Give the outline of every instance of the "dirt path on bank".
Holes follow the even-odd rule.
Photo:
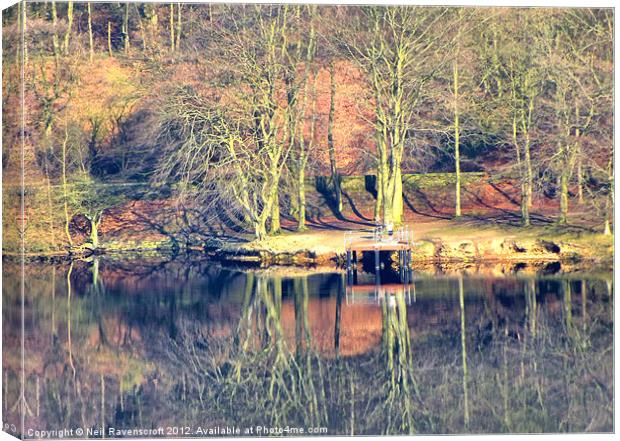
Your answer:
[[[302,232],[285,230],[281,235],[271,237],[261,242],[248,243],[244,248],[249,249],[263,249],[275,252],[292,252],[306,250],[313,252],[319,255],[331,253],[341,253],[345,252],[344,237],[346,232],[351,232],[355,238],[370,238],[374,227],[339,221],[333,224],[331,228],[316,229],[312,228]],[[478,241],[499,238],[513,238],[515,235],[494,227],[473,226],[465,222],[461,223],[449,220],[428,220],[421,222],[406,222],[405,224],[412,233],[414,242],[432,242],[440,240],[447,243],[455,241],[474,240]]]
[[[516,260],[520,261],[537,260],[603,260],[613,255],[613,240],[611,236],[605,236],[580,226],[558,228],[555,224],[539,222],[536,226],[525,228],[506,222],[483,221],[475,218],[464,218],[459,220],[431,218],[427,216],[409,218],[405,224],[413,234],[414,250],[413,261],[422,261]],[[250,242],[228,249],[259,253],[264,252],[274,255],[303,253],[314,256],[321,260],[332,259],[345,253],[344,233],[349,232],[357,239],[371,239],[373,226],[370,222],[330,220],[328,224],[318,226],[314,225],[305,231],[298,233],[290,223],[282,234],[270,237],[260,242]]]

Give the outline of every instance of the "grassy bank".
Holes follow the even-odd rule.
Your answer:
[[[342,184],[344,195],[344,210],[340,216],[334,212],[329,179],[313,177],[306,179],[308,231],[297,232],[294,214],[282,206],[283,232],[259,242],[224,210],[216,216],[202,216],[200,207],[180,206],[171,196],[154,192],[144,184],[122,184],[127,202],[105,209],[99,232],[100,252],[111,253],[181,252],[185,250],[209,251],[213,256],[238,261],[271,261],[284,264],[297,264],[337,262],[344,254],[344,231],[354,231],[357,236],[368,235],[373,228],[374,176],[344,176]],[[463,173],[463,220],[453,220],[454,174],[450,173],[404,174],[405,218],[414,238],[414,262],[427,262],[501,260],[513,261],[550,260],[609,262],[613,259],[613,238],[597,233],[599,221],[576,205],[568,227],[554,224],[552,201],[544,199],[535,204],[535,226],[525,228],[518,226],[518,205],[514,200],[516,189],[508,182],[495,182],[484,173]],[[91,253],[88,224],[80,210],[71,210],[69,230],[73,244],[71,248],[66,232],[63,198],[60,187],[42,185],[26,189],[26,253],[29,257],[78,255]],[[4,187],[3,250],[5,256],[19,255],[20,236],[15,222],[19,215],[19,193],[17,187]]]

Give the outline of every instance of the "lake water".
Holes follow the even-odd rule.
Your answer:
[[[523,265],[500,271],[484,271],[474,268],[448,274],[413,271],[411,283],[404,285],[388,269],[377,286],[374,274],[359,272],[352,287],[343,272],[294,269],[232,269],[194,257],[171,260],[152,258],[118,260],[101,257],[87,262],[27,265],[24,305],[25,436],[57,435],[57,430],[74,430],[67,436],[188,435],[283,433],[365,434],[613,431],[613,292],[611,272],[567,272],[559,265],[535,270]],[[19,266],[5,262],[3,275],[4,397],[5,423],[16,421],[19,402],[21,304]]]

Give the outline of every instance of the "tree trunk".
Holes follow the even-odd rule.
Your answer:
[[[174,19],[174,4],[170,3],[169,25],[170,41],[170,46],[171,52],[175,52],[175,40]]]
[[[393,210],[393,204],[388,201],[393,198],[386,197],[384,194],[384,201],[385,201],[383,209],[383,225],[386,226],[390,225],[394,225]],[[389,192],[392,194],[393,196],[393,192]]]
[[[46,158],[44,164],[44,169],[46,181],[47,198],[50,233],[51,245],[52,249],[56,249],[56,244],[54,224],[53,218],[54,216],[54,210],[52,198],[52,187],[49,172],[48,165],[48,161]]]
[[[52,4],[51,11],[52,9],[52,16],[53,36],[52,34],[53,50],[54,56],[57,58],[60,54],[59,40],[58,36],[57,25],[57,14],[56,1],[52,0],[51,4]]]
[[[582,154],[580,138],[581,134],[581,130],[580,127],[576,127],[575,129],[576,147],[575,145],[577,160],[577,182],[578,202],[580,205],[584,203],[583,190],[583,175]],[[580,115],[580,109],[579,105],[575,105],[575,112],[576,120],[579,121]]]
[[[610,223],[609,216],[607,213],[605,216],[604,231],[604,235],[611,235],[611,228]]]
[[[403,188],[402,173],[400,163],[397,165],[395,165],[394,182],[394,192],[392,200],[392,216],[394,224],[398,225],[402,224],[403,220],[404,207],[403,204]]]
[[[44,118],[45,123],[44,134],[45,138],[49,139],[51,137],[52,133],[53,123],[54,119],[53,114],[53,110],[50,105],[49,107],[44,105],[43,114],[45,115]]]
[[[18,4],[18,9],[19,19],[21,22],[21,29],[22,35],[27,35],[27,3],[24,1],[20,1]],[[28,66],[28,46],[25,38],[22,39],[23,49],[23,62],[24,66]]]
[[[107,39],[109,56],[112,57],[112,52],[111,33],[111,23],[112,22],[108,21],[107,30]]]
[[[89,239],[93,249],[97,249],[99,246],[99,242],[98,231],[101,221],[101,215],[95,215],[91,217],[89,216],[86,217],[89,219],[91,228]]]
[[[73,2],[69,1],[67,5],[68,9],[67,10],[67,20],[68,22],[67,29],[64,36],[63,45],[63,51],[67,56],[69,52],[70,37],[72,29],[73,21]]]
[[[145,27],[143,21],[142,16],[138,7],[134,4],[137,13],[138,19],[138,24],[141,36],[142,42],[142,48],[145,53],[147,49],[147,39]]]
[[[387,226],[394,223],[393,215],[394,203],[395,187],[395,183],[394,174],[390,175],[390,171],[386,162],[382,165],[383,169],[382,173],[383,177],[383,205],[382,216],[383,225]]]
[[[90,239],[92,244],[95,249],[99,247],[99,241],[98,232],[100,223],[100,219],[95,221],[91,222],[91,235]]]
[[[273,200],[271,211],[270,224],[270,231],[269,229],[270,234],[275,235],[279,234],[281,231],[280,215],[279,196],[278,187],[275,183],[275,189],[272,196]],[[300,209],[301,212],[301,206]]]
[[[525,174],[523,168],[523,164],[521,158],[521,152],[520,147],[518,141],[518,124],[516,112],[513,115],[512,128],[512,132],[513,142],[515,149],[517,168],[519,176],[519,181],[521,201],[522,222],[525,226],[529,225],[529,211],[527,205],[526,199],[525,182]]]
[[[255,229],[255,238],[258,242],[264,240],[267,235],[266,228],[266,220],[265,218],[261,216],[255,223],[254,227]]]
[[[65,136],[64,140],[62,144],[62,178],[63,192],[64,206],[65,222],[65,226],[64,230],[70,247],[73,247],[73,242],[70,233],[69,226],[70,222],[68,202],[68,197],[66,168],[67,154],[68,130],[65,126]]]
[[[180,46],[180,43],[182,24],[181,9],[182,5],[181,3],[177,3],[177,19],[176,38],[176,42],[175,46],[177,50],[178,50]]]
[[[386,205],[390,205],[390,213],[393,206],[392,195],[388,190],[389,169],[388,171],[386,146],[382,144],[383,140],[379,139],[377,141],[377,149],[379,153],[379,156],[377,164],[377,177],[376,182],[377,196],[375,210],[375,222],[386,225],[385,213],[386,209]],[[391,212],[390,214],[390,221],[391,219]]]
[[[521,202],[522,224],[525,226],[530,226],[530,216],[528,199],[527,192],[527,187],[526,183],[522,183],[521,186],[522,190],[521,191]]]
[[[525,135],[524,154],[524,158],[526,169],[526,188],[528,208],[532,208],[533,198],[533,171],[532,166],[530,149],[531,143],[530,136],[531,118],[531,114],[533,110],[534,104],[533,98],[531,99],[529,104],[528,111],[527,130]]]
[[[129,2],[125,3],[125,8],[123,20],[123,39],[124,51],[125,55],[127,55],[129,51],[130,47],[129,26]]]
[[[89,38],[89,61],[92,63],[94,56],[93,32],[92,27],[92,21],[91,4],[89,1],[87,4],[88,32]]]
[[[148,11],[147,16],[149,23],[148,25],[149,31],[150,44],[152,48],[158,47],[155,38],[158,33],[157,31],[158,25],[158,18],[157,11],[154,5],[150,4],[147,10],[145,4],[145,11]]]
[[[495,71],[495,78],[497,86],[497,96],[501,101],[503,93],[502,70],[503,70],[500,59],[498,54],[499,54],[497,39],[497,31],[495,28],[493,31],[493,43],[492,41],[493,49],[493,54],[492,54]]]
[[[610,188],[609,193],[606,197],[605,204],[605,212],[604,235],[612,235],[611,224],[611,220],[613,215],[614,195],[613,187],[614,183],[612,163],[610,159],[608,167],[608,177],[610,184]]]
[[[533,176],[531,160],[529,135],[527,133],[524,148],[524,154],[525,176],[524,189],[521,204],[523,225],[528,227],[531,223],[530,216],[530,209],[532,205],[533,181]]]
[[[334,187],[336,202],[336,210],[338,215],[342,215],[343,206],[342,199],[341,182],[337,167],[333,137],[333,130],[335,115],[335,102],[336,86],[334,66],[333,62],[329,64],[330,80],[330,107],[328,121],[328,142],[330,165],[332,180]]]
[[[306,206],[305,183],[305,169],[301,166],[298,175],[298,224],[297,231],[303,231],[307,229],[306,224]]]
[[[526,191],[528,209],[532,207],[533,199],[533,175],[531,159],[530,152],[530,147],[529,142],[526,145],[525,155],[526,169],[527,174],[526,175]]]
[[[584,185],[583,178],[583,167],[581,155],[581,148],[579,144],[578,148],[577,167],[576,173],[577,173],[578,198],[578,202],[581,206],[584,202],[584,196],[583,189]]]
[[[568,170],[563,169],[560,176],[560,210],[559,223],[563,224],[567,224],[568,206]]]
[[[381,217],[384,197],[383,190],[383,174],[380,167],[377,167],[377,173],[375,181],[376,197],[375,207],[374,214],[374,219],[375,223],[379,223],[381,221]]]

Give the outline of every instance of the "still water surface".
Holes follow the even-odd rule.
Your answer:
[[[232,430],[283,429],[285,435],[314,429],[326,434],[613,431],[613,292],[611,272],[588,272],[544,274],[523,268],[518,274],[474,270],[444,274],[413,272],[413,282],[406,286],[387,271],[378,287],[373,274],[360,273],[352,287],[343,272],[290,269],[247,270],[227,269],[213,262],[191,259],[166,261],[161,259],[117,260],[98,258],[89,262],[26,265],[25,315],[26,437],[37,436],[36,430],[80,429],[96,437],[113,429],[163,429],[166,435],[200,436]],[[19,331],[21,322],[18,267],[5,262],[3,278],[4,386],[3,406],[6,422],[16,418],[19,400]]]

